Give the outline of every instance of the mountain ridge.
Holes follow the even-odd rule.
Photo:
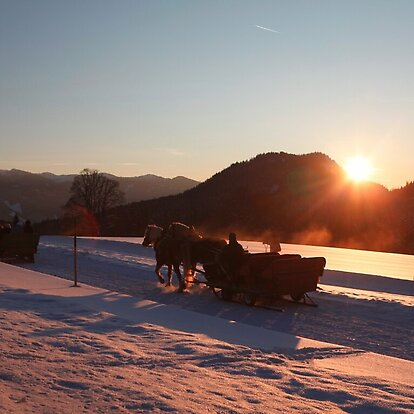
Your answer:
[[[59,175],[48,172],[34,173],[18,169],[0,170],[0,220],[10,220],[14,210],[23,217],[36,221],[60,217],[64,205],[70,197],[70,187],[76,174]],[[104,173],[106,175],[118,181],[121,189],[125,194],[125,202],[133,202],[180,193],[200,183],[187,177],[178,176],[173,178],[166,178],[152,174],[133,177],[120,177]],[[18,206],[15,210],[10,206]]]
[[[102,234],[132,236],[142,236],[147,224],[156,224],[164,227],[174,220],[194,225],[201,233],[226,238],[229,232],[233,231],[246,240],[266,240],[270,237],[276,237],[286,243],[309,244],[406,253],[414,253],[414,227],[408,226],[414,208],[413,183],[399,190],[389,190],[380,184],[372,182],[350,182],[342,168],[326,155],[318,152],[298,155],[281,152],[261,154],[248,160],[234,163],[193,188],[186,191],[182,194],[118,206],[111,211],[111,220],[107,227],[102,226]]]

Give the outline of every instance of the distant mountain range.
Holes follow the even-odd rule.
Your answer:
[[[60,217],[63,205],[68,201],[70,189],[73,179],[77,175],[57,175],[47,172],[38,174],[14,169],[10,170],[0,170],[0,220],[11,220],[15,212],[26,218],[36,221]],[[149,174],[136,177],[122,177],[106,174],[110,178],[117,180],[120,184],[120,188],[125,194],[125,203],[131,203],[181,193],[195,186],[200,182],[180,176],[171,179]]]

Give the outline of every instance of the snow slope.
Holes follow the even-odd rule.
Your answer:
[[[233,413],[285,412],[408,413],[414,411],[414,394],[411,383],[414,376],[413,347],[413,298],[408,292],[398,295],[323,284],[323,291],[313,293],[319,308],[310,308],[287,302],[276,303],[284,312],[219,301],[204,288],[196,287],[188,295],[178,295],[175,291],[158,285],[153,270],[153,252],[140,246],[112,241],[80,241],[79,266],[80,288],[71,287],[72,265],[71,240],[64,238],[43,238],[35,264],[25,265],[29,270],[0,263],[0,330],[1,334],[0,413],[156,412]]]
[[[410,281],[326,270],[319,286],[324,289],[311,295],[320,305],[317,309],[285,303],[275,303],[285,311],[277,312],[259,308],[251,309],[242,305],[219,302],[208,289],[194,288],[191,295],[176,295],[173,289],[164,288],[156,283],[157,279],[154,274],[154,255],[153,250],[134,243],[105,240],[79,239],[78,244],[78,274],[81,282],[122,293],[137,296],[163,304],[171,305],[209,315],[308,338],[412,360],[414,359],[414,341],[407,339],[412,337],[414,329],[414,298],[412,294],[414,282]],[[26,264],[27,268],[71,279],[73,278],[73,240],[67,237],[42,237],[41,243],[35,264]],[[359,285],[363,285],[364,290],[358,289]]]

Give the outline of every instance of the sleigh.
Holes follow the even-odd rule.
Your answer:
[[[224,300],[232,300],[236,298],[251,306],[255,304],[257,300],[263,300],[271,301],[289,296],[291,300],[310,305],[317,306],[306,293],[316,291],[319,279],[323,274],[326,263],[325,257],[312,257],[308,258],[297,255],[280,255],[276,253],[258,253],[252,254],[246,253],[236,271],[230,273],[220,261],[203,264],[206,283],[218,297]]]
[[[37,251],[39,240],[39,235],[32,233],[19,233],[15,233],[3,234],[0,237],[0,261],[11,260],[22,260],[32,262],[34,262],[34,256]]]

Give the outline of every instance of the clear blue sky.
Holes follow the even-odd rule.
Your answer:
[[[349,157],[359,153],[370,158],[376,170],[372,180],[394,189],[414,179],[414,0],[309,1],[119,0],[0,0],[0,169],[17,168],[33,172],[76,173],[86,167],[125,176],[153,173],[167,177],[183,175],[202,181],[231,164],[268,151],[298,153],[323,152],[343,166]]]

